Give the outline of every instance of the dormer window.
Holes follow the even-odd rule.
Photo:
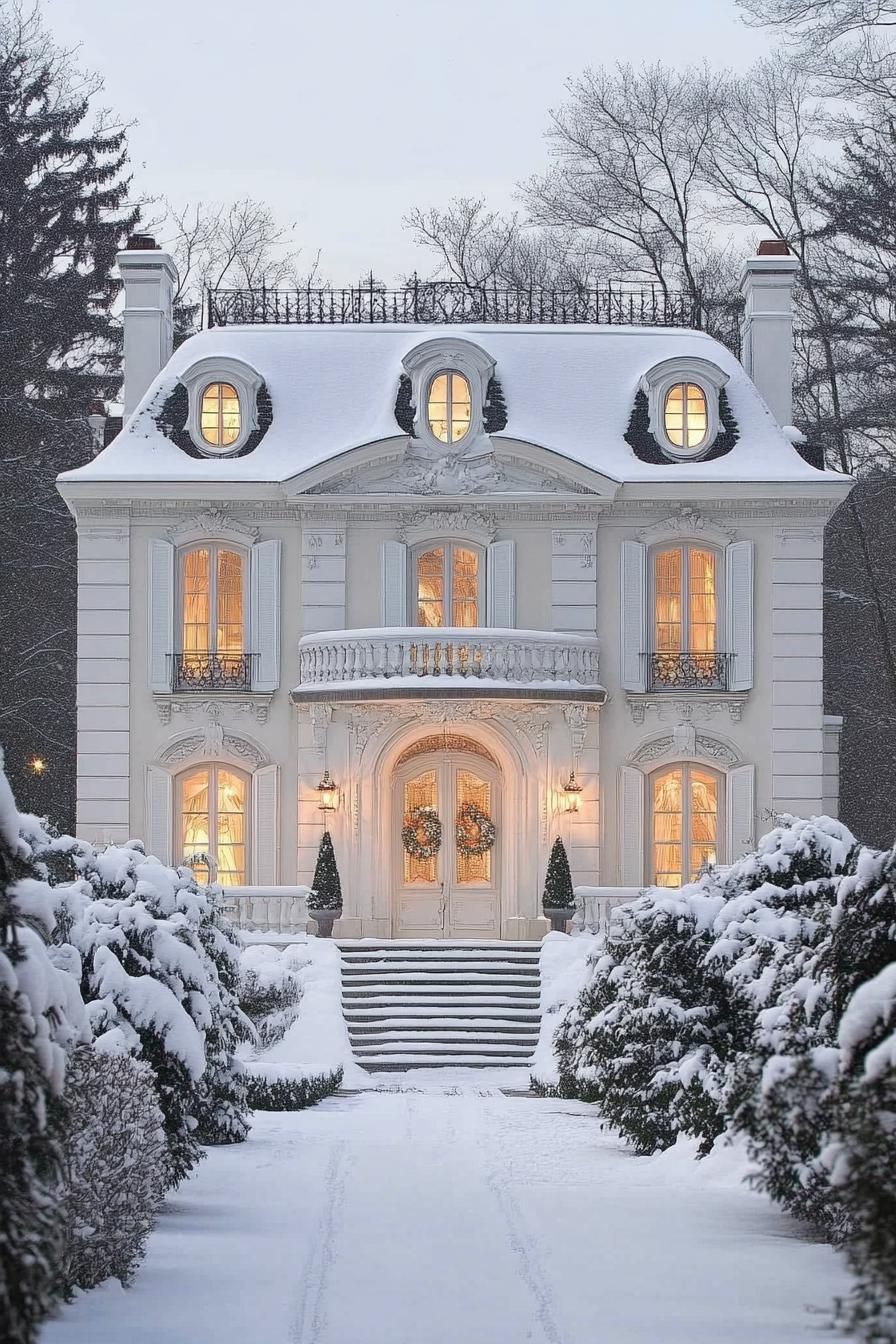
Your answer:
[[[708,428],[707,399],[703,388],[698,383],[675,383],[666,393],[664,411],[664,428],[669,441],[683,453],[698,453],[705,444]]]
[[[241,416],[239,394],[233,385],[225,382],[214,382],[206,386],[202,393],[200,416],[200,431],[203,442],[213,448],[229,450],[240,436]]]
[[[427,402],[428,427],[435,438],[446,444],[454,444],[465,438],[470,429],[472,405],[471,385],[465,375],[457,372],[441,371],[429,383]]]
[[[707,360],[695,357],[674,357],[653,367],[641,380],[641,391],[647,395],[649,415],[649,431],[664,456],[672,461],[696,460],[705,456],[712,447],[721,430],[720,395],[729,377],[722,369]]]

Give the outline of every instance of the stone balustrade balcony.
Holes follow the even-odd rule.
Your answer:
[[[384,692],[397,697],[404,694],[562,699],[589,699],[601,703],[607,695],[598,678],[599,642],[594,637],[515,629],[437,627],[386,627],[317,633],[301,638],[299,646],[299,683],[292,693],[295,700],[381,698]]]

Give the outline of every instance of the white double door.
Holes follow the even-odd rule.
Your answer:
[[[400,938],[424,937],[493,938],[501,937],[500,856],[501,834],[499,772],[489,762],[473,754],[440,752],[414,758],[395,773],[393,800],[394,874],[393,936]],[[496,843],[482,854],[466,854],[457,842],[457,825],[463,806],[471,802],[496,825]],[[426,858],[408,852],[401,833],[418,808],[433,808],[441,824],[441,845],[437,853]],[[466,829],[475,842],[478,830],[475,824]]]

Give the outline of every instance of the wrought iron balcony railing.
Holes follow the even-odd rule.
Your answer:
[[[172,654],[172,685],[174,690],[197,690],[206,691],[251,690],[253,665],[256,654],[208,654],[191,652]]]
[[[690,294],[665,290],[659,286],[608,282],[605,287],[562,290],[471,285],[453,281],[422,281],[415,277],[401,289],[383,289],[374,285],[349,288],[268,289],[264,286],[242,289],[208,289],[206,297],[206,320],[208,327],[241,324],[373,324],[392,323],[453,324],[458,323],[561,324],[572,323],[703,328],[702,302]]]
[[[687,652],[655,652],[649,655],[650,685],[652,690],[728,690],[731,654],[715,652],[691,651]]]

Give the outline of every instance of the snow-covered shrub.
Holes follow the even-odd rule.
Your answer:
[[[236,1057],[237,1043],[252,1030],[240,1010],[236,993],[239,972],[238,947],[234,933],[218,911],[213,891],[201,890],[189,869],[173,869],[146,855],[138,841],[100,850],[70,837],[50,837],[31,819],[24,832],[33,854],[55,886],[58,941],[76,950],[81,962],[81,989],[100,1048],[122,1048],[146,1061],[153,1070],[169,1143],[171,1181],[178,1184],[201,1156],[200,1142],[237,1141],[245,1137],[248,1126],[242,1065]]]
[[[593,972],[593,963],[602,950],[602,939],[584,934],[575,937],[559,932],[550,932],[543,938],[539,957],[541,1018],[539,1036],[530,1071],[531,1087],[540,1095],[558,1095],[560,1079],[555,1039],[558,1026],[576,1000]]]
[[[309,958],[304,946],[296,945],[279,950],[263,945],[253,945],[243,949],[241,961],[240,992],[240,1006],[255,1028],[257,1043],[264,1050],[281,1040],[298,1015],[302,991],[302,970],[309,965]]]
[[[711,872],[677,891],[654,889],[618,913],[590,981],[557,1033],[561,1093],[598,1102],[604,1115],[644,1153],[671,1145],[681,1132],[701,1139],[701,1151],[708,1150],[759,1083],[762,1057],[755,1039],[758,1015],[792,983],[794,962],[818,943],[835,896],[837,879],[853,853],[854,839],[842,825],[823,818],[807,823],[788,818],[761,841],[757,851],[721,874]]]
[[[62,1159],[61,1133],[54,1101],[62,1095],[68,1054],[79,1041],[89,1040],[89,1030],[75,982],[52,964],[44,941],[53,923],[51,894],[29,861],[28,848],[18,839],[18,815],[0,757],[0,1334],[7,1344],[29,1344],[60,1291],[58,1272],[61,1243],[57,1201]]]
[[[251,1109],[267,1111],[296,1111],[315,1104],[334,1093],[342,1083],[343,1069],[339,1067],[335,1072],[323,1074],[291,1076],[287,1068],[274,1072],[272,1067],[256,1066],[248,1074],[248,1099]]]
[[[56,1216],[64,1232],[60,1281],[68,1294],[76,1288],[89,1289],[110,1276],[127,1282],[138,1264],[168,1184],[168,1145],[150,1066],[125,1054],[108,1054],[84,1045],[73,1054],[66,1077],[61,1197]]]

